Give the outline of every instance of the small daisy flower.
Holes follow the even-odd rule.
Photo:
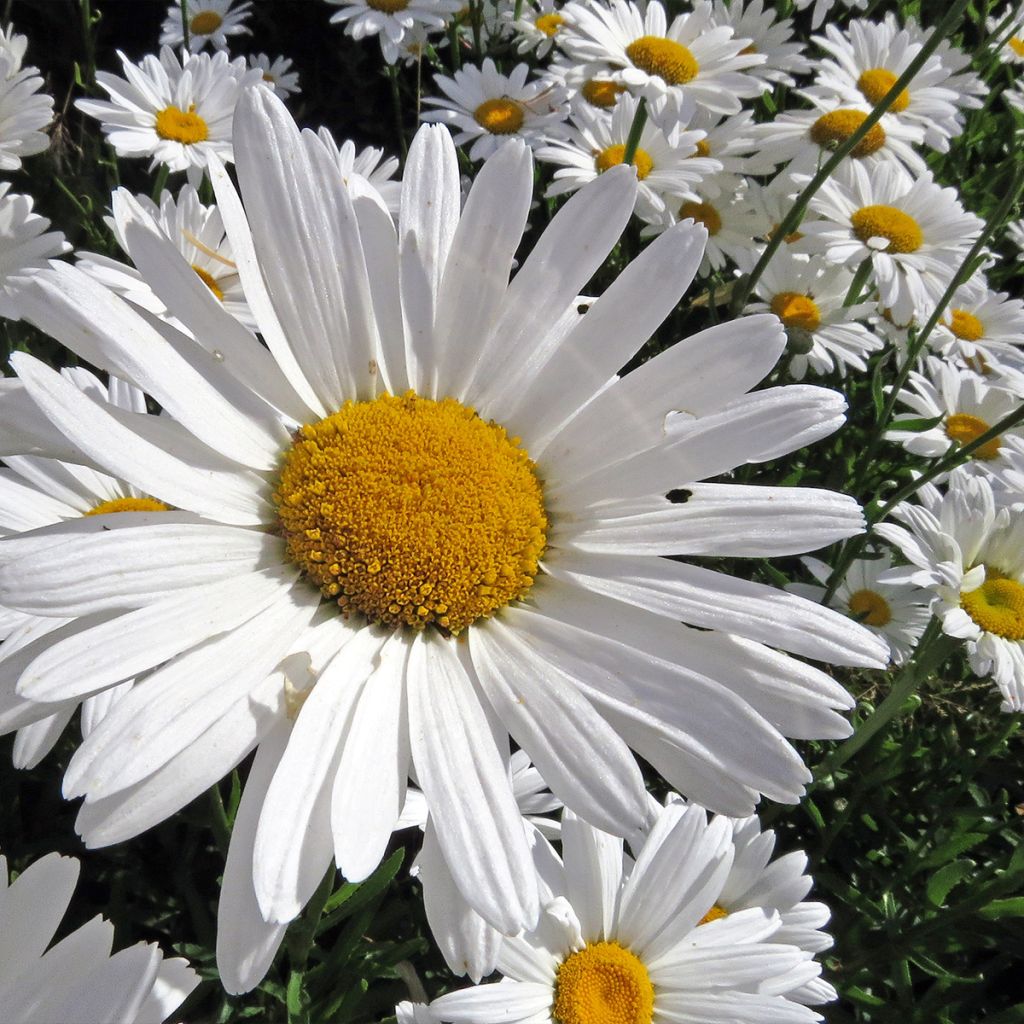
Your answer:
[[[595,829],[568,812],[563,815],[561,872],[551,871],[552,897],[546,904],[538,928],[503,940],[497,963],[502,981],[442,995],[428,1006],[439,1021],[481,1024],[531,1020],[578,1024],[599,1021],[645,1024],[651,1021],[697,1020],[711,1024],[731,1024],[736,1020],[814,1022],[821,1016],[793,1000],[793,993],[818,977],[821,971],[812,954],[777,936],[785,930],[782,914],[768,905],[774,894],[769,878],[761,874],[761,855],[772,843],[759,842],[725,817],[708,821],[704,809],[675,799],[662,809],[634,861],[623,850],[622,841]],[[796,892],[808,885],[796,863],[775,866],[796,868]],[[716,905],[732,896],[738,908],[730,912]],[[793,894],[778,895],[789,904]]]
[[[789,19],[777,22],[775,10],[765,8],[765,0],[714,0],[713,21],[715,25],[732,27],[735,37],[751,39],[745,52],[765,55],[765,63],[751,68],[749,74],[767,81],[792,86],[796,84],[793,76],[807,74],[812,68],[811,62],[804,54],[804,44],[791,41],[793,36],[793,21]]]
[[[1007,363],[1018,369],[1024,354],[1024,301],[990,290],[981,276],[977,274],[975,279],[958,289],[929,339],[929,345],[943,356],[983,372],[986,365],[998,366]]]
[[[48,232],[51,221],[33,212],[33,200],[31,196],[9,193],[11,182],[0,182],[0,315],[12,319],[18,318],[16,297],[20,282],[37,270],[46,267],[50,259],[71,250],[62,232]]]
[[[659,0],[650,0],[645,10],[633,2],[614,0],[608,5],[594,1],[569,3],[563,11],[568,21],[558,42],[569,55],[579,61],[604,63],[614,68],[614,78],[635,93],[653,100],[664,98],[680,112],[691,102],[721,115],[739,113],[741,101],[761,94],[764,84],[745,72],[767,61],[763,54],[745,52],[752,40],[735,36],[730,26],[715,26],[710,1],[698,0],[692,11],[677,15],[669,25],[665,8]]]
[[[798,11],[802,11],[813,5],[812,20],[812,28],[817,29],[823,22],[826,14],[835,6],[836,0],[795,0],[795,6]],[[849,9],[866,10],[868,6],[868,0],[841,0],[843,6]]]
[[[357,152],[354,141],[346,140],[339,146],[328,129],[322,126],[317,134],[337,164],[342,180],[349,185],[364,183],[374,190],[384,201],[392,215],[398,214],[401,192],[401,182],[393,179],[400,165],[397,157],[385,157],[383,148],[367,147]]]
[[[900,444],[913,454],[930,458],[938,458],[950,450],[954,444],[964,445],[972,442],[1021,405],[1021,398],[1006,389],[988,384],[972,371],[960,369],[945,361],[932,356],[925,360],[925,373],[912,371],[908,378],[908,386],[899,392],[899,400],[911,409],[910,416],[897,416],[885,438]],[[1006,470],[1024,470],[1024,426],[1018,426],[993,439],[975,451],[963,467],[963,472],[984,474]],[[905,431],[900,428],[902,420],[940,418],[936,425],[924,431]]]
[[[28,45],[28,40],[26,36],[15,32],[13,23],[5,27],[0,24],[0,61],[4,61],[4,73],[6,77],[12,76],[21,70]]]
[[[687,130],[699,130],[706,134],[698,146],[698,155],[718,160],[727,174],[743,176],[771,174],[775,169],[777,164],[772,155],[772,140],[761,138],[755,130],[752,111],[746,110],[726,118],[698,107],[693,114],[685,123]]]
[[[889,646],[893,665],[901,665],[911,657],[931,617],[931,596],[929,592],[909,583],[897,583],[881,578],[893,570],[891,553],[887,549],[874,558],[864,558],[855,560],[836,589],[832,604],[884,639]],[[826,563],[806,555],[800,560],[819,585],[792,583],[786,589],[812,600],[821,602],[833,570]]]
[[[863,372],[867,368],[866,359],[869,354],[882,348],[883,342],[858,322],[872,308],[870,303],[843,306],[854,276],[846,268],[827,263],[820,257],[811,257],[780,250],[768,265],[757,283],[756,293],[762,300],[747,307],[749,312],[772,312],[782,321],[788,335],[789,373],[795,380],[803,379],[809,369],[820,375],[837,371],[842,378],[849,367]]]
[[[53,98],[40,92],[43,82],[36,67],[21,68],[17,48],[0,51],[0,171],[16,171],[21,167],[23,158],[43,152],[49,147],[50,139],[45,130],[53,119]]]
[[[469,154],[471,160],[481,160],[492,154],[509,138],[520,138],[534,148],[567,135],[569,130],[564,123],[568,112],[565,89],[553,80],[542,78],[527,82],[530,69],[526,63],[518,64],[508,76],[500,74],[491,58],[486,58],[481,67],[466,64],[450,78],[435,74],[435,82],[448,99],[425,97],[425,102],[440,109],[425,111],[421,116],[422,121],[445,123],[453,129],[456,146],[472,142]]]
[[[357,41],[377,34],[385,61],[394,65],[399,59],[401,45],[416,23],[426,28],[443,29],[449,21],[463,6],[462,0],[326,0],[340,9],[331,16],[331,23],[345,23],[345,33]]]
[[[260,53],[248,56],[248,64],[251,69],[259,69],[262,75],[262,81],[271,87],[276,95],[284,99],[291,95],[300,93],[299,76],[297,71],[292,70],[293,62],[290,58],[279,56],[272,60],[266,53]]]
[[[938,186],[929,172],[914,179],[895,163],[879,162],[869,169],[857,160],[845,163],[812,199],[809,207],[823,219],[801,224],[808,246],[823,252],[829,260],[855,267],[870,258],[881,307],[889,309],[897,322],[907,322],[916,314],[929,315],[984,225],[976,216],[963,210],[955,189]]]
[[[431,49],[437,50],[447,46],[449,41],[447,35],[442,31],[435,30],[431,31],[421,24],[417,22],[405,35],[399,47],[399,58],[405,66],[412,66],[420,63],[428,56]]]
[[[189,34],[189,48],[192,53],[198,53],[208,45],[219,51],[226,51],[229,47],[228,37],[251,34],[251,30],[245,24],[252,6],[251,0],[239,3],[235,0],[188,0],[187,11]],[[168,6],[161,32],[160,45],[175,48],[182,46],[184,42],[182,26],[182,10],[180,4],[173,3]]]
[[[1024,64],[1024,4],[1016,4],[1010,3],[996,14],[986,18],[986,30],[990,35],[999,31],[998,39],[1005,40],[999,50],[999,56],[1003,62],[1019,65]]]
[[[892,513],[904,526],[884,522],[875,527],[875,532],[900,550],[912,566],[888,574],[895,579],[908,581],[928,590],[932,596],[932,612],[941,619],[943,632],[965,642],[970,667],[979,676],[992,678],[1003,698],[1002,711],[1024,712],[1024,519],[1017,509],[997,508],[992,486],[986,476],[972,475],[957,468],[951,475],[945,494],[928,484],[917,493],[922,504],[901,503]]]
[[[221,215],[216,205],[207,206],[201,202],[195,189],[186,183],[175,198],[169,191],[162,192],[159,207],[143,194],[132,199],[126,189],[113,193],[112,215],[106,222],[122,251],[131,256],[135,248],[127,234],[128,224],[140,225],[172,241],[183,258],[218,302],[239,321],[252,328],[254,321],[243,291],[229,241],[226,237]],[[136,268],[101,254],[82,252],[79,256],[78,267],[134,304],[162,318],[170,318],[167,306]]]
[[[721,170],[721,164],[716,160],[696,155],[704,133],[699,131],[681,131],[677,125],[665,132],[658,127],[657,118],[652,116],[645,123],[632,164],[638,176],[637,213],[646,220],[656,219],[663,213],[667,202],[698,199],[693,187],[703,179]],[[561,166],[546,194],[551,196],[574,191],[606,170],[623,162],[630,129],[639,101],[626,95],[613,109],[610,115],[592,108],[581,107],[569,118],[573,128],[571,138],[537,149],[537,159]]]
[[[517,53],[524,54],[534,51],[538,58],[543,58],[552,50],[558,35],[565,23],[565,16],[553,0],[527,0],[522,5],[518,19],[514,9],[504,12],[518,36]]]
[[[164,46],[158,59],[148,54],[138,66],[119,52],[126,78],[98,71],[97,82],[108,94],[112,101],[77,99],[75,107],[100,121],[102,130],[120,157],[152,157],[152,165],[164,164],[172,171],[189,171],[191,184],[197,185],[210,156],[214,154],[224,163],[233,160],[231,133],[235,104],[243,90],[263,80],[259,69],[247,70],[244,57],[229,61],[225,53],[191,55],[181,63],[172,49]]]
[[[183,958],[165,959],[158,945],[142,942],[113,954],[114,926],[99,915],[50,946],[71,901],[81,868],[77,859],[50,853],[33,862],[10,883],[6,858],[0,855],[0,933],[4,936],[5,954],[0,964],[0,983],[6,1024],[30,1024],[45,1021],[116,1021],[120,1024],[160,1024],[168,1019],[200,982],[200,977]]]
[[[546,75],[565,87],[573,109],[581,108],[594,110],[611,111],[621,96],[627,93],[626,86],[615,80],[614,70],[610,65],[597,63],[582,64],[564,59],[553,59],[546,69]]]

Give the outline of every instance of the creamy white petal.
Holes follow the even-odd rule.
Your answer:
[[[621,840],[584,823],[567,808],[562,815],[562,847],[566,870],[567,896],[578,916],[583,937],[588,943],[612,938],[614,924],[618,915],[618,899],[623,870],[623,846]]]

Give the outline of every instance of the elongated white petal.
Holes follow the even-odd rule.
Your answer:
[[[567,809],[562,816],[562,849],[566,866],[567,896],[579,919],[583,938],[588,942],[602,941],[613,937],[613,926],[618,914],[618,895],[623,873],[623,846],[622,841],[581,821],[572,811]]]
[[[529,982],[502,982],[446,994],[430,1003],[430,1011],[441,1020],[455,1024],[479,1024],[481,1019],[507,1021],[511,1024],[516,1024],[550,1007],[553,1001],[553,991],[552,986]]]

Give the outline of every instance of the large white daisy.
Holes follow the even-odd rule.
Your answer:
[[[21,283],[34,272],[45,267],[50,259],[66,252],[71,248],[61,232],[48,232],[51,221],[33,212],[33,200],[31,196],[9,193],[10,182],[0,182],[0,315],[12,319],[18,319],[17,296]]]
[[[40,92],[44,82],[36,67],[20,68],[21,57],[17,48],[0,49],[0,171],[15,171],[20,168],[24,157],[41,153],[49,147],[50,140],[45,130],[53,119],[53,98]]]
[[[803,43],[793,41],[793,23],[791,19],[776,21],[777,14],[770,4],[766,7],[765,0],[714,0],[713,17],[714,24],[732,27],[735,37],[750,39],[747,51],[762,54],[766,61],[749,69],[749,74],[769,82],[793,86],[797,83],[792,75],[805,75],[812,69],[811,61],[805,56]]]
[[[929,345],[946,358],[983,372],[988,367],[1006,366],[1018,370],[1024,368],[1024,301],[990,290],[982,274],[976,274],[972,280],[956,291],[946,312],[929,339]]]
[[[340,9],[331,16],[331,23],[345,23],[345,33],[357,41],[377,34],[385,61],[392,65],[398,60],[401,46],[410,32],[418,26],[441,30],[463,6],[460,0],[326,0]]]
[[[190,50],[195,54],[209,45],[218,50],[228,50],[230,37],[251,34],[251,30],[244,24],[252,8],[251,0],[188,0],[187,11]],[[181,4],[173,3],[168,6],[162,27],[160,39],[161,46],[180,47],[184,42]]]
[[[48,419],[93,461],[185,514],[179,545],[224,544],[197,584],[194,566],[169,558],[149,527],[75,536],[5,564],[0,589],[6,606],[76,620],[82,629],[42,651],[19,677],[18,695],[43,702],[77,699],[154,669],[113,709],[74,756],[65,792],[87,796],[83,815],[131,834],[129,808],[157,794],[164,815],[228,772],[280,723],[258,709],[281,700],[280,664],[319,620],[331,642],[269,772],[252,844],[253,889],[264,920],[285,923],[298,914],[333,857],[349,879],[366,878],[383,855],[414,769],[455,882],[475,911],[505,933],[534,924],[539,908],[534,869],[502,754],[511,734],[566,805],[614,834],[637,835],[650,811],[631,745],[687,795],[728,814],[750,814],[759,794],[795,803],[810,775],[785,737],[845,737],[850,696],[826,674],[769,647],[838,664],[881,665],[885,647],[847,618],[776,590],[661,555],[792,555],[860,531],[857,503],[830,491],[701,483],[741,464],[774,459],[834,431],[844,419],[841,395],[801,385],[748,393],[780,357],[785,337],[774,317],[752,317],[690,337],[620,380],[615,375],[676,306],[702,256],[703,231],[686,223],[663,233],[582,316],[577,297],[618,239],[635,203],[636,175],[614,167],[568,200],[508,282],[533,197],[530,150],[513,141],[485,164],[462,206],[456,149],[443,126],[420,129],[407,162],[397,231],[380,197],[346,190],[321,139],[299,131],[281,102],[266,89],[247,89],[235,114],[241,201],[221,165],[212,174],[234,258],[267,348],[227,313],[170,242],[141,224],[124,229],[134,262],[192,336],[152,323],[73,266],[41,272],[25,289],[26,315],[92,364],[134,381],[165,408],[160,418],[115,415],[28,354],[12,358],[24,386]],[[688,488],[685,504],[665,497],[676,486]],[[90,570],[67,576],[69,557]]]

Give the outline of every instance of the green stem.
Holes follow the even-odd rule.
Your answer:
[[[402,106],[400,90],[398,80],[399,71],[397,65],[388,65],[387,72],[391,87],[392,98],[396,132],[403,159],[408,155],[408,146],[406,141],[402,116]]]
[[[860,299],[863,291],[873,267],[872,262],[870,258],[865,258],[859,266],[852,281],[846,297],[843,304],[845,308],[855,305]]]
[[[784,240],[798,228],[811,199],[839,165],[861,141],[899,97],[959,20],[969,4],[971,0],[956,0],[930,36],[918,54],[857,130],[827,160],[797,197],[792,207],[772,235],[754,268],[748,276],[739,280],[734,291],[732,310],[736,316],[743,309],[751,292]]]
[[[159,205],[162,193],[167,184],[169,173],[168,165],[161,164],[157,174],[152,193],[152,198],[153,202]]]
[[[287,989],[288,1023],[294,1024],[304,1023],[307,1018],[306,1010],[308,1001],[305,997],[305,973],[309,956],[323,912],[334,886],[336,870],[332,864],[306,906],[304,913],[290,928],[287,935],[287,943],[290,971]]]
[[[218,785],[215,783],[208,791],[208,801],[210,809],[210,825],[221,853],[226,856],[231,836],[231,827]]]
[[[188,15],[187,10],[188,0],[180,0],[181,17],[183,37],[183,62],[185,57],[190,51],[190,35]]]
[[[638,148],[643,129],[647,120],[646,98],[642,96],[639,100],[629,131],[626,142],[622,162],[626,165],[632,164]]]

